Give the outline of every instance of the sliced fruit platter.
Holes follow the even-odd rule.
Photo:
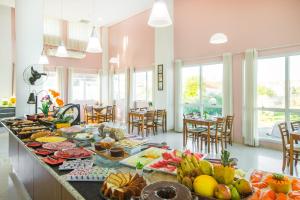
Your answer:
[[[180,163],[183,157],[187,156],[188,155],[193,155],[193,157],[192,158],[197,160],[197,161],[205,158],[206,156],[206,154],[197,153],[193,153],[189,150],[182,152],[178,150],[173,150],[171,151],[162,153],[162,157],[159,159],[155,160],[147,165],[145,168],[146,169],[162,172],[168,173],[171,174],[176,175],[177,171],[177,167]]]
[[[42,148],[43,147],[45,149],[56,151],[62,150],[64,149],[68,149],[76,147],[76,144],[66,141],[62,142],[49,143],[43,144]]]
[[[129,157],[119,162],[127,166],[132,167],[136,167],[137,162],[138,163],[140,163],[144,166],[145,166],[155,160],[161,157],[162,153],[166,152],[167,150],[162,149],[153,147],[150,148],[145,150],[139,153]]]
[[[250,177],[250,181],[255,190],[254,194],[251,196],[250,200],[299,200],[300,198],[300,180],[294,177],[290,177],[282,174],[265,172],[263,171],[256,170],[252,172]]]
[[[72,148],[70,149],[66,149],[55,152],[54,155],[57,157],[65,159],[79,159],[88,158],[92,156],[93,154],[94,153],[84,148]]]

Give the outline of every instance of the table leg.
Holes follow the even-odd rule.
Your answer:
[[[128,134],[130,134],[130,127],[131,129],[130,122],[130,118],[131,116],[129,112],[128,115]]]
[[[142,127],[141,134],[142,132],[142,137],[144,137],[144,116],[140,117],[142,118],[141,122],[142,121],[141,129]]]
[[[290,169],[290,175],[293,175],[293,158],[294,154],[293,156],[294,152],[294,146],[293,141],[294,143],[292,136],[290,138],[290,153],[289,151],[290,157],[289,156],[290,161],[289,159]]]
[[[210,153],[210,124],[208,124],[208,129],[207,134],[208,132],[207,140],[208,145],[207,143],[208,150],[208,153]]]

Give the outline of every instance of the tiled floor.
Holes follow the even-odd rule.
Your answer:
[[[281,152],[279,151],[261,148],[257,148],[249,147],[243,145],[237,144],[232,145],[227,149],[231,152],[232,156],[239,159],[238,166],[244,170],[257,169],[265,170],[275,172],[281,172],[282,158]],[[154,142],[167,142],[171,148],[182,149],[182,134],[178,133],[171,132],[166,134],[160,134],[149,138],[149,141]],[[11,180],[8,178],[6,184],[8,188],[6,192],[0,193],[0,200],[16,200],[23,199],[18,196],[18,193]],[[7,133],[3,133],[3,129],[0,128],[0,159],[8,158],[8,137]],[[3,172],[3,168],[1,166],[0,170],[0,174],[5,176],[5,172]],[[192,146],[189,142],[188,148],[192,149]],[[217,157],[220,155],[212,155]]]

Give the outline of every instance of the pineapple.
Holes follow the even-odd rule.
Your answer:
[[[235,169],[231,166],[232,160],[231,158],[230,160],[230,152],[224,150],[222,151],[221,160],[221,164],[215,165],[214,166],[214,177],[218,182],[219,183],[228,185],[233,183],[235,173]]]

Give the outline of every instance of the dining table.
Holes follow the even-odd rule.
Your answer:
[[[211,127],[215,125],[217,121],[214,119],[195,118],[194,118],[184,118],[183,121],[183,145],[185,148],[187,144],[188,130],[188,126],[189,124],[193,126],[203,126],[207,127],[207,152],[210,153],[210,135]]]
[[[293,160],[294,156],[294,147],[295,141],[300,140],[300,130],[295,131],[293,132],[292,133],[291,131],[289,140],[290,144],[290,153],[289,151],[290,155],[289,159],[290,167],[290,175],[293,175],[293,165],[294,167],[293,163],[294,159]]]

